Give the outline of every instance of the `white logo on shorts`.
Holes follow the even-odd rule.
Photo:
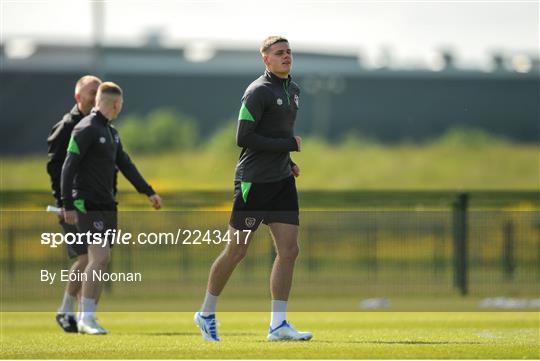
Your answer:
[[[256,219],[251,217],[247,217],[245,220],[245,222],[246,226],[250,228],[254,226],[256,222]]]
[[[103,221],[94,221],[93,224],[93,226],[96,230],[101,231],[103,230],[104,226],[104,225]]]
[[[99,139],[100,143],[104,144],[106,141],[107,140],[103,137],[100,137]]]
[[[278,98],[277,101],[277,105],[280,106],[283,104],[283,100],[280,98]]]

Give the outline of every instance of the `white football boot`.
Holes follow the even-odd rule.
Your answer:
[[[102,335],[109,334],[107,330],[97,323],[95,317],[87,316],[80,319],[77,324],[78,332],[82,334],[95,335]]]
[[[311,332],[301,332],[297,331],[294,327],[285,321],[279,326],[274,329],[270,328],[267,338],[268,341],[306,341],[310,340],[313,336]]]
[[[196,312],[194,316],[194,320],[197,326],[199,327],[204,340],[212,342],[219,342],[220,340],[219,336],[218,336],[216,319],[214,314],[207,316],[203,316],[200,312]]]

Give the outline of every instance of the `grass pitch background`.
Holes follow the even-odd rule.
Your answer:
[[[290,313],[289,318],[300,330],[314,331],[314,338],[311,342],[295,343],[269,343],[265,340],[269,319],[269,313],[226,312],[218,314],[222,343],[204,343],[192,319],[193,313],[129,313],[125,312],[109,313],[100,313],[99,320],[111,333],[106,336],[90,336],[64,333],[55,323],[54,313],[21,313],[3,312],[1,320],[2,358],[79,359],[146,359],[150,358],[165,359],[169,358],[192,359],[228,359],[232,358],[251,359],[330,359],[339,358],[398,359],[535,359],[540,358],[540,314],[536,312],[457,312],[437,313],[419,312],[397,313],[388,312],[360,313]]]
[[[538,144],[526,144],[516,143],[478,131],[455,129],[429,142],[421,143],[405,142],[389,145],[351,135],[335,145],[319,138],[307,137],[303,140],[302,152],[290,154],[301,169],[302,176],[296,180],[299,190],[417,190],[538,190]],[[191,149],[163,151],[159,153],[134,154],[127,143],[126,148],[140,171],[158,192],[194,190],[223,190],[232,191],[232,179],[240,150],[234,142],[237,122],[231,122],[230,126],[219,131],[204,143]],[[44,153],[33,156],[0,158],[2,190],[41,190],[49,192],[50,182],[44,167],[48,157]],[[122,177],[118,177],[120,193],[134,188]]]

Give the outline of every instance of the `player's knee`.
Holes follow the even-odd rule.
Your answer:
[[[237,248],[231,248],[226,250],[226,256],[234,263],[239,263],[246,257],[247,253],[247,248],[239,247],[235,247]]]
[[[76,262],[75,260],[75,265],[76,269],[82,272],[86,267],[88,263],[88,256],[86,255],[80,255],[79,257],[78,255]]]
[[[104,253],[94,257],[94,258],[93,262],[101,267],[105,267],[109,264],[111,257],[110,258],[110,253]]]
[[[281,259],[293,261],[297,259],[300,250],[299,249],[298,245],[295,244],[288,247],[284,247],[278,250],[278,255]]]

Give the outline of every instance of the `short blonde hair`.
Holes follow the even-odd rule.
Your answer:
[[[101,79],[93,75],[86,75],[82,77],[76,82],[75,91],[76,95],[77,94],[79,93],[81,88],[85,86],[85,85],[89,83],[96,82],[100,84],[102,83]]]
[[[96,96],[96,104],[104,101],[109,102],[116,100],[114,99],[122,98],[123,94],[122,89],[116,84],[112,82],[103,82],[99,87]]]
[[[99,86],[98,91],[98,96],[102,94],[123,96],[123,92],[121,88],[116,84],[112,82],[104,82]]]
[[[279,36],[270,36],[265,39],[262,42],[260,50],[261,54],[267,54],[272,45],[282,42],[287,42],[288,44],[288,40],[286,38]]]

